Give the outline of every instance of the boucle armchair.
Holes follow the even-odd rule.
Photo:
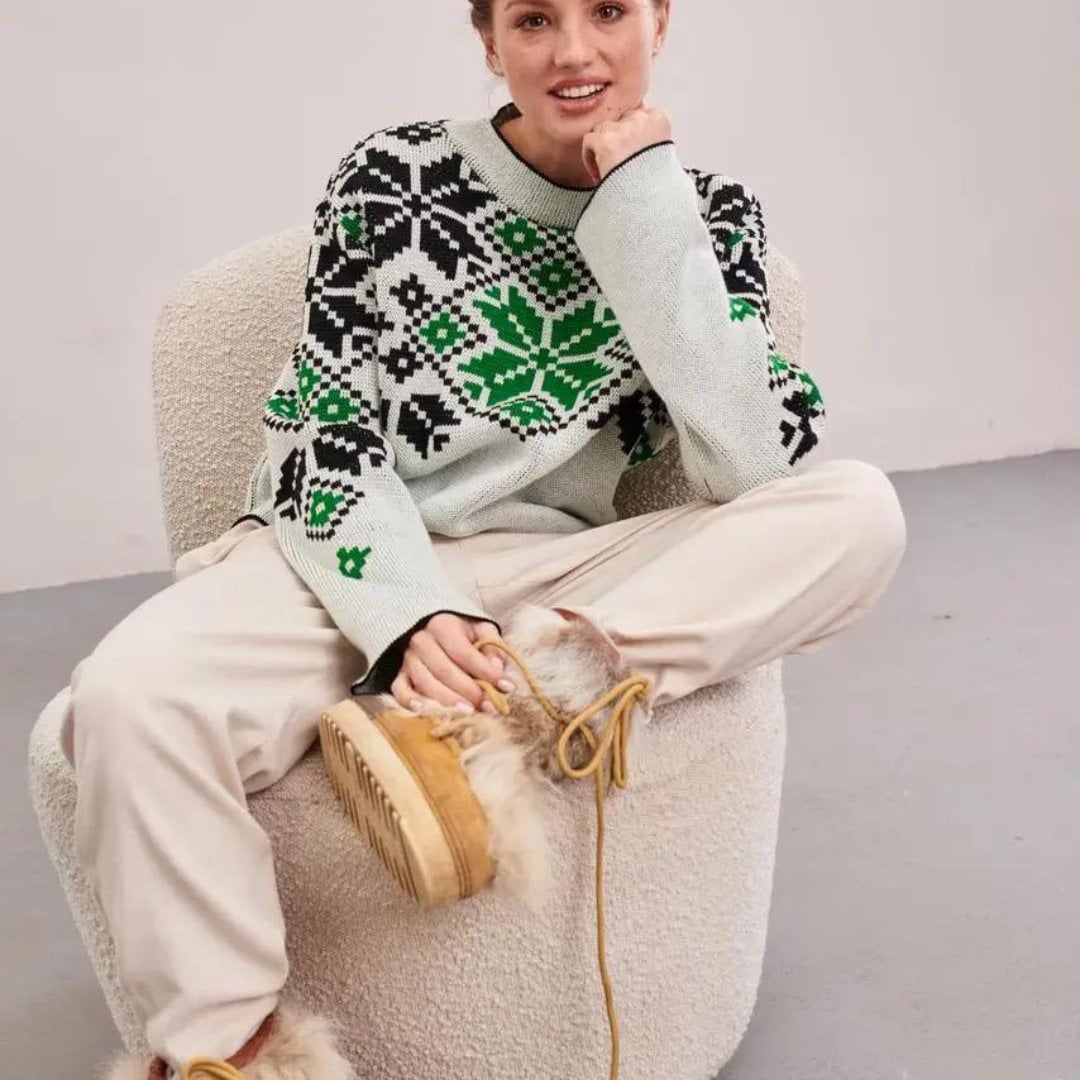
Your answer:
[[[594,876],[596,812],[593,780],[562,783],[553,846],[555,881],[547,908],[534,916],[508,907],[489,891],[426,913],[412,906],[335,800],[316,739],[307,755],[278,783],[249,797],[249,809],[271,839],[288,936],[290,992],[341,1021],[342,1043],[362,1080],[599,1080],[609,1074],[610,1035],[597,965]],[[657,709],[628,762],[628,788],[611,790],[605,805],[604,878],[607,958],[619,1024],[621,1080],[709,1080],[731,1058],[749,1023],[762,971],[775,856],[786,733],[780,659]],[[262,450],[261,408],[299,333],[310,230],[300,227],[260,240],[216,259],[181,281],[163,307],[154,338],[153,385],[166,525],[172,559],[220,534],[238,516],[250,471]],[[130,1052],[148,1052],[139,1018],[116,976],[114,948],[99,905],[76,861],[73,845],[76,778],[60,748],[60,727],[68,687],[45,705],[28,744],[31,790],[43,837],[123,1042]],[[615,500],[620,518],[682,503],[692,498],[674,443],[626,475]],[[781,352],[797,361],[800,355],[805,298],[793,264],[774,248],[768,262],[772,318]]]

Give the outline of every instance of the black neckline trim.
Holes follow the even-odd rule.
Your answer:
[[[581,187],[566,184],[556,181],[538,169],[523,157],[499,129],[501,124],[522,115],[514,103],[510,102],[500,108],[490,120],[491,125],[502,142],[515,157],[532,172],[554,187],[573,192],[594,191],[598,185]]]

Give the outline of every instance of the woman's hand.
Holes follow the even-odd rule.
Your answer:
[[[472,620],[449,612],[440,612],[431,617],[423,627],[412,635],[403,657],[400,671],[391,684],[391,693],[404,708],[411,709],[416,701],[428,706],[432,701],[451,708],[465,701],[479,709],[488,698],[475,679],[480,677],[497,685],[504,677],[504,653],[496,649],[482,650],[482,642],[500,639],[497,627],[489,621]]]
[[[582,155],[587,168],[597,184],[614,168],[638,151],[656,143],[671,139],[671,125],[667,113],[659,107],[646,107],[642,104],[624,113],[618,120],[603,120],[584,136],[582,143]]]

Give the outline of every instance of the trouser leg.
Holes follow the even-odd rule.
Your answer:
[[[506,619],[518,604],[528,602],[569,611],[590,619],[622,653],[631,669],[654,678],[652,704],[660,705],[791,652],[810,653],[859,619],[878,602],[897,569],[906,545],[906,523],[894,487],[880,468],[858,460],[834,460],[763,485],[724,505],[701,500],[570,534],[487,534],[467,539],[483,605],[495,619]]]
[[[78,782],[75,838],[78,860],[97,893],[115,943],[119,977],[142,1015],[150,1048],[175,1066],[195,1055],[228,1056],[237,1051],[273,1007],[288,974],[284,928],[270,840],[248,810],[246,795],[277,782],[317,739],[319,711],[347,697],[361,658],[282,556],[270,527],[256,525],[224,556],[210,545],[207,558],[185,557],[176,567],[186,575],[143,603],[108,634],[72,674],[68,742]]]

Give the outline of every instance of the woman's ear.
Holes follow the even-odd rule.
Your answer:
[[[656,37],[654,42],[653,55],[657,55],[661,49],[663,45],[667,30],[668,21],[670,13],[670,0],[668,0],[656,9]]]
[[[485,33],[481,35],[485,53],[485,61],[492,73],[499,76],[503,75],[501,67],[498,63],[497,54],[494,45],[494,39],[490,33]]]

